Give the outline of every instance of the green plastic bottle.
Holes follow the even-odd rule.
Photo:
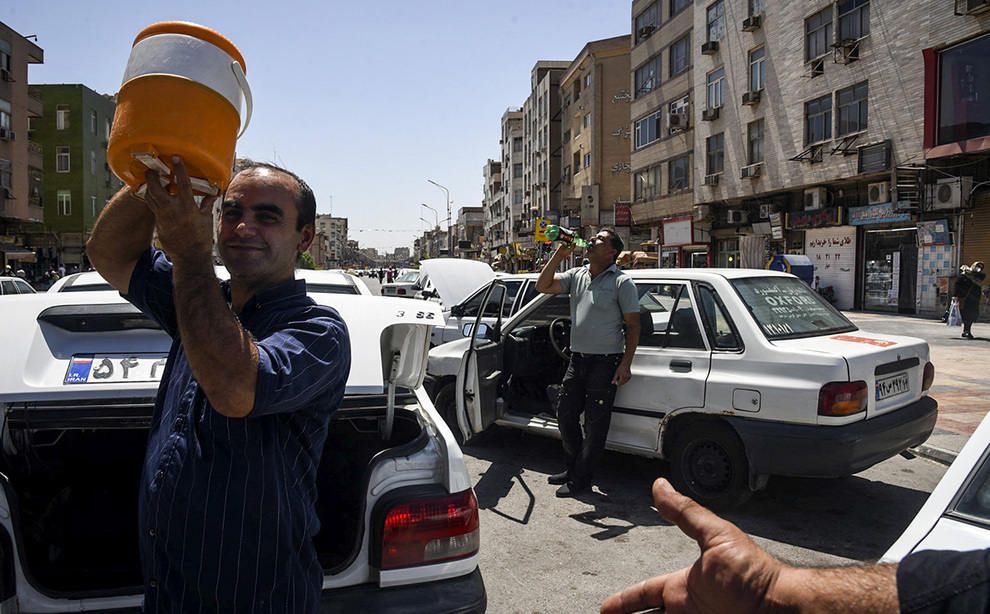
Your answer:
[[[548,225],[545,233],[547,238],[551,241],[559,240],[564,243],[572,244],[578,247],[588,247],[588,242],[577,236],[574,231],[566,228],[555,225]]]

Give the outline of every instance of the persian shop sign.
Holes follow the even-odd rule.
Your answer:
[[[830,207],[819,209],[788,213],[786,215],[786,229],[794,229],[819,228],[821,227],[841,225],[842,215],[842,207]]]
[[[885,204],[872,205],[861,207],[854,207],[849,209],[849,225],[863,225],[907,221],[911,219],[911,213],[899,211],[895,208],[894,203],[883,203]]]

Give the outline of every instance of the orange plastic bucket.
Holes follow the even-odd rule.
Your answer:
[[[136,192],[145,182],[145,172],[152,167],[164,177],[172,174],[171,157],[176,154],[182,157],[194,182],[194,190],[200,194],[216,194],[229,184],[234,161],[236,140],[249,124],[252,106],[251,94],[244,73],[244,60],[237,48],[226,38],[214,30],[192,23],[171,21],[154,24],[144,29],[135,40],[117,99],[117,106],[108,146],[107,159],[112,170]],[[241,106],[246,109],[242,128]]]

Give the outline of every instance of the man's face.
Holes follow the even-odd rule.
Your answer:
[[[218,246],[221,257],[232,277],[247,280],[263,285],[275,284],[292,278],[297,255],[307,250],[314,236],[313,225],[307,225],[301,231],[297,230],[298,210],[295,203],[300,188],[293,178],[283,173],[265,168],[253,168],[238,174],[228,187],[221,209],[218,227]]]
[[[585,250],[585,255],[591,260],[594,258],[601,262],[610,262],[614,261],[615,250],[612,246],[609,233],[606,231],[602,231],[589,239],[589,245]]]

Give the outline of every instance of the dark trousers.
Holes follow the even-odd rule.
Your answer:
[[[610,423],[612,408],[617,388],[611,382],[624,354],[595,355],[574,353],[571,357],[563,380],[558,409],[558,425],[561,435],[567,470],[572,481],[580,485],[590,483],[595,469],[604,450]],[[582,432],[580,416],[584,412],[584,428]]]

